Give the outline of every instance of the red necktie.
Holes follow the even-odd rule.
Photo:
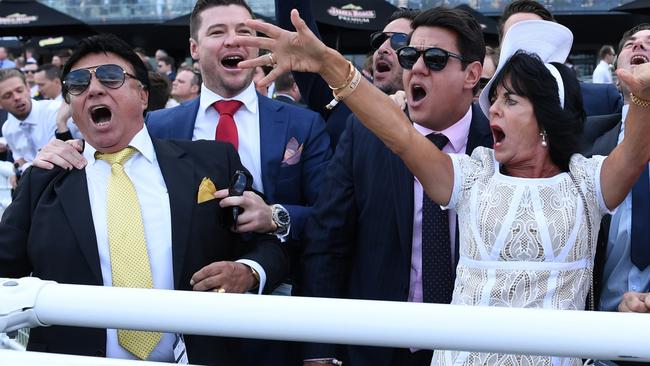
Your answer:
[[[214,103],[213,105],[220,115],[215,135],[215,140],[219,141],[228,142],[234,146],[237,151],[238,147],[238,131],[233,116],[243,103],[236,100],[222,100]]]

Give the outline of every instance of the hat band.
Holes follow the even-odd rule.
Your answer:
[[[555,66],[551,64],[547,63],[543,64],[550,72],[555,79],[558,86],[558,91],[560,103],[561,107],[564,108],[564,87],[562,78],[559,72]]]

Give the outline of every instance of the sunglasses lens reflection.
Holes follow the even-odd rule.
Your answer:
[[[118,65],[109,64],[97,67],[94,71],[96,77],[101,84],[112,89],[116,89],[123,85],[125,78],[124,70]],[[69,93],[73,95],[78,95],[84,92],[90,84],[92,76],[92,72],[87,69],[80,69],[68,73],[65,79],[65,85]]]

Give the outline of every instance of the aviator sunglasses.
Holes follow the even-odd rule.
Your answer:
[[[415,64],[422,54],[424,57],[424,64],[430,69],[434,71],[440,71],[445,68],[449,58],[452,57],[464,62],[468,62],[461,56],[437,47],[428,48],[424,50],[419,50],[415,47],[407,46],[401,48],[396,51],[399,63],[404,69],[412,69]]]
[[[370,39],[370,44],[373,51],[379,49],[386,39],[390,38],[390,45],[393,50],[396,50],[407,45],[408,35],[404,33],[396,32],[386,32],[378,31],[371,34]]]
[[[126,72],[123,68],[118,65],[112,64],[107,64],[85,69],[80,69],[69,72],[65,77],[63,83],[68,93],[76,96],[81,94],[87,89],[90,84],[93,74],[102,85],[111,89],[117,89],[123,85],[127,76],[137,80],[137,77]]]

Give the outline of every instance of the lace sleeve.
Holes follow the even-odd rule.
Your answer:
[[[474,151],[471,156],[464,154],[449,154],[452,160],[454,175],[454,182],[452,192],[449,203],[445,206],[441,206],[442,209],[456,209],[459,204],[465,200],[469,199],[469,193],[474,183],[482,175],[489,174],[490,168],[494,166],[493,150],[482,147],[477,147]]]
[[[609,210],[605,203],[601,187],[600,175],[605,156],[594,156],[590,158],[586,158],[579,154],[574,154],[571,159],[569,167],[570,170],[580,184],[586,196],[591,211],[595,214],[599,214],[601,217],[606,214],[614,214],[617,209]]]

